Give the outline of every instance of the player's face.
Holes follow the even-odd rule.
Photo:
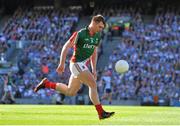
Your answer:
[[[96,23],[95,26],[95,31],[97,32],[101,32],[104,28],[105,27],[103,23],[104,22],[99,22],[101,23]]]

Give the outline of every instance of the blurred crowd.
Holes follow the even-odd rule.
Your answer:
[[[66,69],[64,74],[60,77],[56,72],[56,68],[59,62],[59,58],[60,54],[63,44],[67,41],[75,27],[79,19],[79,12],[75,10],[70,10],[70,9],[58,11],[54,9],[44,8],[29,9],[25,10],[19,8],[9,20],[5,26],[3,30],[3,35],[6,40],[19,41],[26,42],[25,47],[22,49],[18,58],[18,65],[19,71],[15,74],[11,74],[7,75],[12,79],[12,83],[17,86],[11,92],[17,97],[27,97],[31,98],[36,97],[45,98],[49,98],[55,93],[50,90],[42,90],[37,93],[39,94],[33,93],[33,89],[40,81],[43,77],[47,77],[51,80],[55,82],[62,82],[67,83],[68,81],[67,79],[70,74],[68,67]],[[68,61],[71,54],[69,54],[67,59],[67,67],[68,66]],[[15,95],[18,93],[20,95]]]
[[[0,63],[2,63],[6,61],[5,53],[7,52],[8,48],[10,48],[10,44],[7,43],[4,36],[0,34]]]
[[[5,25],[3,31],[3,36],[4,34],[6,40],[18,40],[45,41],[64,41],[69,35],[71,30],[74,25],[78,20],[78,11],[76,12],[75,10],[71,11],[70,9],[60,10],[62,11],[49,8],[34,8],[26,9],[18,8],[14,14],[8,21]]]
[[[179,100],[180,98],[180,43],[180,26],[179,9],[175,10],[172,8],[166,8],[159,7],[154,18],[154,22],[149,23],[145,23],[142,18],[140,10],[135,13],[131,13],[131,16],[135,15],[132,22],[133,26],[129,30],[125,30],[122,35],[123,36],[120,40],[118,44],[112,53],[109,58],[109,63],[102,75],[102,77],[107,77],[107,70],[109,73],[108,77],[111,77],[111,86],[112,94],[114,99],[133,99],[140,98],[144,102],[153,102],[156,98],[164,100],[175,99]],[[127,60],[130,66],[130,69],[127,73],[119,75],[114,70],[114,66],[115,62],[120,59]],[[103,85],[101,81],[100,80],[100,85]],[[104,81],[105,84],[109,82]],[[122,12],[127,12],[125,11],[119,11]],[[100,86],[101,89],[103,86]],[[99,79],[104,80],[106,79]]]

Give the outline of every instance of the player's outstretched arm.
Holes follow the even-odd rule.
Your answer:
[[[64,73],[65,63],[66,58],[69,48],[72,48],[74,44],[74,41],[77,35],[77,32],[75,32],[71,37],[64,45],[61,52],[59,64],[57,69],[56,70],[60,75],[63,71]]]

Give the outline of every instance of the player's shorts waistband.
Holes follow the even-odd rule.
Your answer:
[[[86,62],[74,62],[76,63],[70,62],[70,66],[69,67],[72,75],[76,77],[82,72],[86,70],[88,70],[88,68],[85,63]]]

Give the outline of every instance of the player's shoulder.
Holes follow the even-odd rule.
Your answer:
[[[87,28],[85,28],[87,27],[83,28],[76,32],[78,32],[78,34],[85,34],[87,32]]]

